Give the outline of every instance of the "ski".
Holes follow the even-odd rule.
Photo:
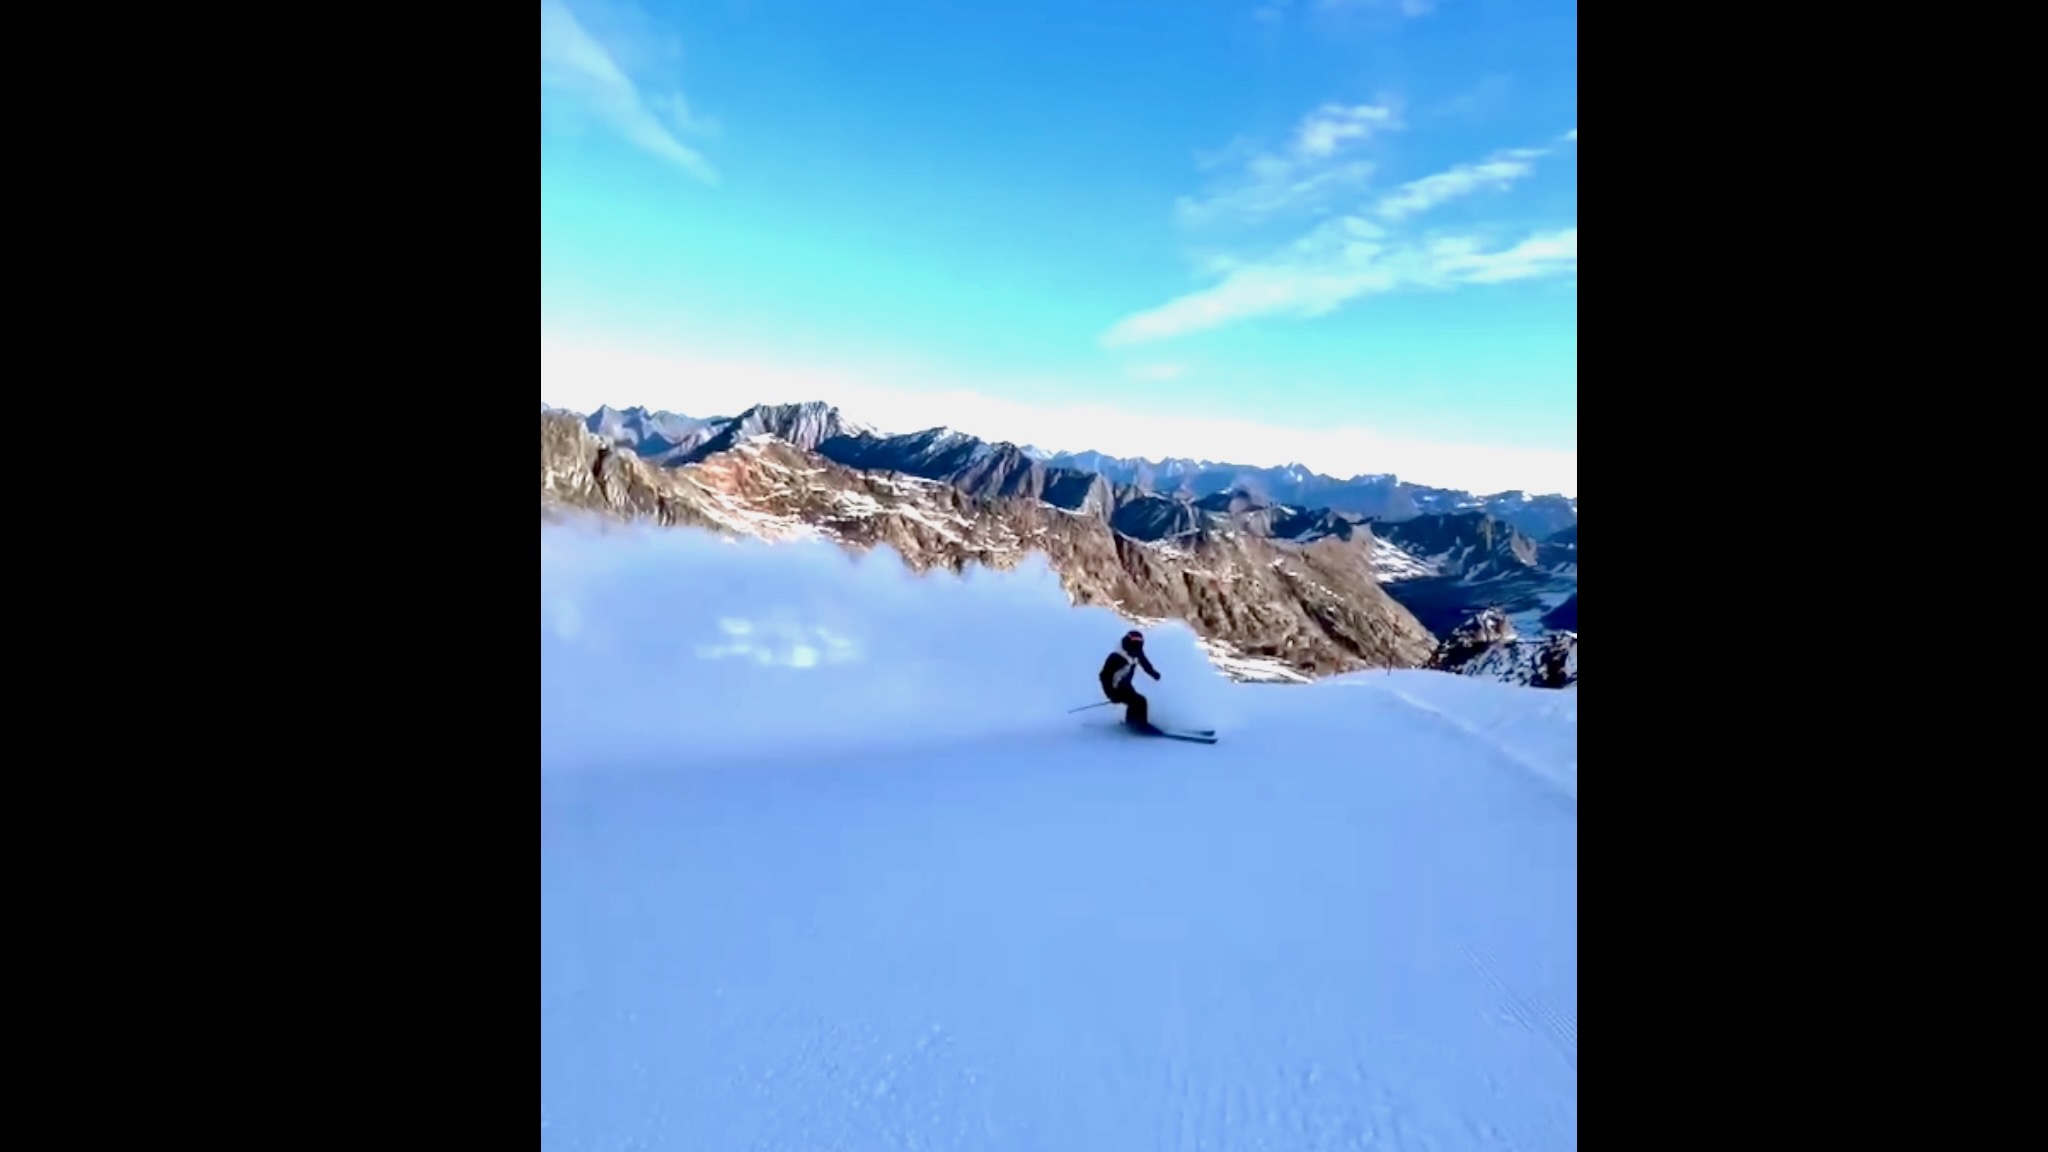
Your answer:
[[[1213,744],[1217,742],[1217,734],[1212,730],[1182,730],[1161,728],[1155,724],[1138,730],[1141,734],[1198,743]]]

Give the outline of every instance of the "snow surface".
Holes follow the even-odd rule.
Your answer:
[[[1415,555],[1389,540],[1375,536],[1371,561],[1378,581],[1384,583],[1440,575],[1441,568],[1429,560]]]
[[[1042,563],[1014,573],[908,575],[886,551],[851,559],[826,542],[723,542],[705,532],[542,527],[541,1143],[547,1149],[870,1150],[1567,1149],[1576,1147],[1576,696],[1427,672],[1369,672],[1309,685],[1231,684],[1183,626],[1148,626],[1162,682],[1142,681],[1163,720],[1220,728],[1215,747],[1146,739],[1123,732],[1099,699],[1092,676],[1125,623],[1108,610],[1075,608]]]
[[[1576,583],[1539,592],[1535,597],[1536,602],[1533,606],[1510,613],[1507,617],[1518,636],[1528,639],[1539,639],[1554,632],[1543,623],[1543,617],[1557,608],[1577,592]]]

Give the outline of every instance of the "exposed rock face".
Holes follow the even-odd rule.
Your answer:
[[[581,420],[572,414],[544,410],[541,415],[541,502],[544,515],[556,507],[579,508],[632,519],[650,519],[662,524],[679,523],[662,470],[630,451],[621,450],[587,432]]]
[[[1576,634],[1568,631],[1554,632],[1536,641],[1519,638],[1508,615],[1494,608],[1478,613],[1446,637],[1429,663],[1430,668],[1534,687],[1558,689],[1577,687]]]
[[[1430,563],[1438,575],[1477,581],[1537,566],[1539,551],[1537,542],[1508,523],[1480,511],[1447,515],[1427,515],[1393,523],[1375,525],[1376,532],[1417,557]]]
[[[1129,491],[1186,503],[1219,493],[1238,493],[1262,505],[1329,513],[1354,520],[1400,521],[1423,516],[1477,512],[1505,522],[1531,538],[1542,539],[1577,523],[1576,498],[1509,491],[1485,495],[1409,483],[1389,474],[1364,474],[1338,480],[1296,464],[1270,467],[1181,459],[1158,461],[1111,457],[1098,452],[1048,453],[941,427],[890,436],[845,419],[834,407],[813,403],[753,407],[737,416],[699,419],[640,409],[601,409],[586,421],[592,432],[622,443],[644,458],[673,467],[690,463],[759,434],[770,434],[847,466],[946,481],[980,496],[1027,495],[1073,510],[1102,511],[1113,493]]]
[[[1046,498],[1064,481],[991,452],[949,469],[982,467],[995,495],[980,495],[941,480],[845,467],[769,433],[731,440],[730,446],[677,467],[661,467],[598,438],[574,415],[542,412],[542,499],[544,515],[564,507],[758,537],[822,536],[854,550],[889,543],[915,568],[1011,567],[1032,551],[1045,555],[1076,602],[1112,606],[1133,619],[1182,619],[1222,655],[1262,658],[1310,675],[1370,667],[1420,667],[1435,649],[1434,638],[1374,578],[1370,532],[1287,544],[1218,524],[1199,524],[1165,539],[1144,541],[1111,528],[1116,503],[1102,480],[1086,478],[1086,485],[1103,485],[1098,506],[1085,494],[1072,510]]]

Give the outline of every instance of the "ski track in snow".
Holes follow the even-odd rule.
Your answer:
[[[1575,697],[1439,674],[1367,673],[1314,685],[1227,685],[1232,712],[1215,747],[1134,737],[1104,708],[981,740],[718,765],[542,774],[542,1150],[1197,1152],[1204,1149],[1573,1149],[1577,1144]],[[935,620],[930,657],[971,685],[975,655],[948,649],[949,624]],[[616,587],[580,605],[586,621],[619,599]],[[1166,670],[1169,679],[1202,656],[1191,641]]]
[[[1576,803],[1576,694],[1544,689],[1540,697],[1502,696],[1484,681],[1466,677],[1450,678],[1407,674],[1391,693],[1405,704],[1428,717],[1431,722],[1464,735],[1492,750],[1499,757],[1547,781]],[[1483,686],[1469,689],[1462,685],[1475,683]]]

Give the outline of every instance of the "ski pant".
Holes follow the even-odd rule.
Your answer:
[[[1149,723],[1149,708],[1147,698],[1127,684],[1112,691],[1109,698],[1112,703],[1123,704],[1126,708],[1125,722],[1133,726],[1143,726]]]

